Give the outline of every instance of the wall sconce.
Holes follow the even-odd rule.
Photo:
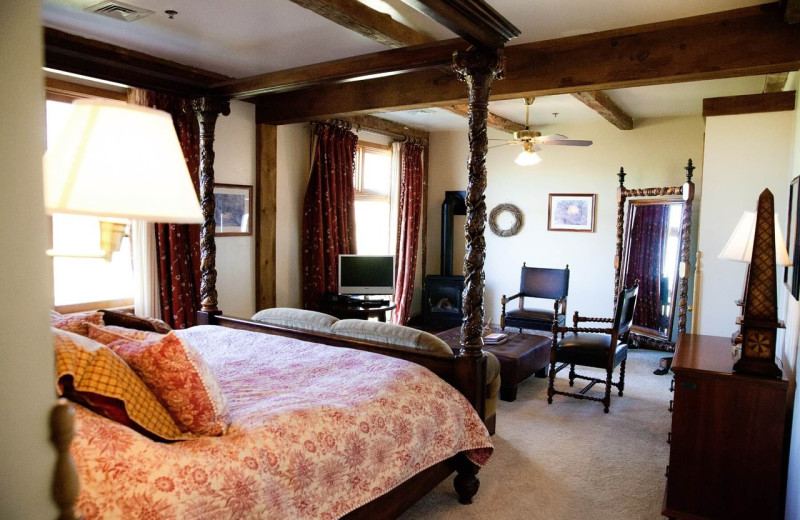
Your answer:
[[[83,99],[73,102],[73,110],[58,137],[44,155],[44,185],[46,214],[65,213],[100,216],[101,225],[103,257],[110,259],[111,252],[119,249],[119,244],[126,231],[127,219],[176,223],[203,223],[203,217],[170,114],[163,111],[117,101],[98,99]]]

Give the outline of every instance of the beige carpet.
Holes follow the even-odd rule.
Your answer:
[[[499,402],[497,432],[493,438],[495,450],[492,460],[480,471],[481,487],[471,506],[458,504],[450,477],[404,514],[401,519],[466,519],[629,520],[654,520],[662,518],[660,514],[669,449],[666,441],[671,418],[668,412],[670,374],[659,377],[652,374],[664,352],[634,350],[629,353],[624,396],[620,397],[613,390],[610,413],[605,414],[601,403],[556,396],[550,406],[546,401],[547,379],[530,378],[520,385],[516,402]],[[556,377],[556,388],[568,389],[567,368]],[[597,385],[589,392],[602,396],[602,385]]]

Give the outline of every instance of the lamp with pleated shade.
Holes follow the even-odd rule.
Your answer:
[[[163,111],[112,100],[85,99],[74,101],[72,111],[59,135],[47,150],[44,157],[44,186],[46,214],[61,213],[100,216],[102,257],[110,261],[112,251],[118,250],[122,237],[126,232],[127,219],[169,223],[203,223],[203,217],[170,114]],[[67,256],[97,256],[97,254],[71,254]],[[63,256],[57,252],[49,252],[55,256]]]

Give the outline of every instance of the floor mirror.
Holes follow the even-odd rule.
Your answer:
[[[621,168],[618,175],[620,183],[617,192],[617,247],[615,259],[615,295],[623,288],[639,281],[639,291],[632,330],[634,345],[672,352],[678,333],[686,331],[691,235],[692,207],[694,192],[692,178],[694,167],[690,159],[687,168],[687,181],[681,186],[650,188],[628,188],[624,187],[625,171]]]

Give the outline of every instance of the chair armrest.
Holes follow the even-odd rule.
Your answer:
[[[579,316],[578,310],[574,312],[573,319],[573,323],[574,327],[578,327],[579,322],[590,322],[609,323],[613,323],[613,318],[586,317]]]
[[[501,300],[501,305],[500,326],[501,330],[505,330],[505,325],[506,305],[508,302],[521,296],[521,292],[506,298],[506,295],[502,295]]]

